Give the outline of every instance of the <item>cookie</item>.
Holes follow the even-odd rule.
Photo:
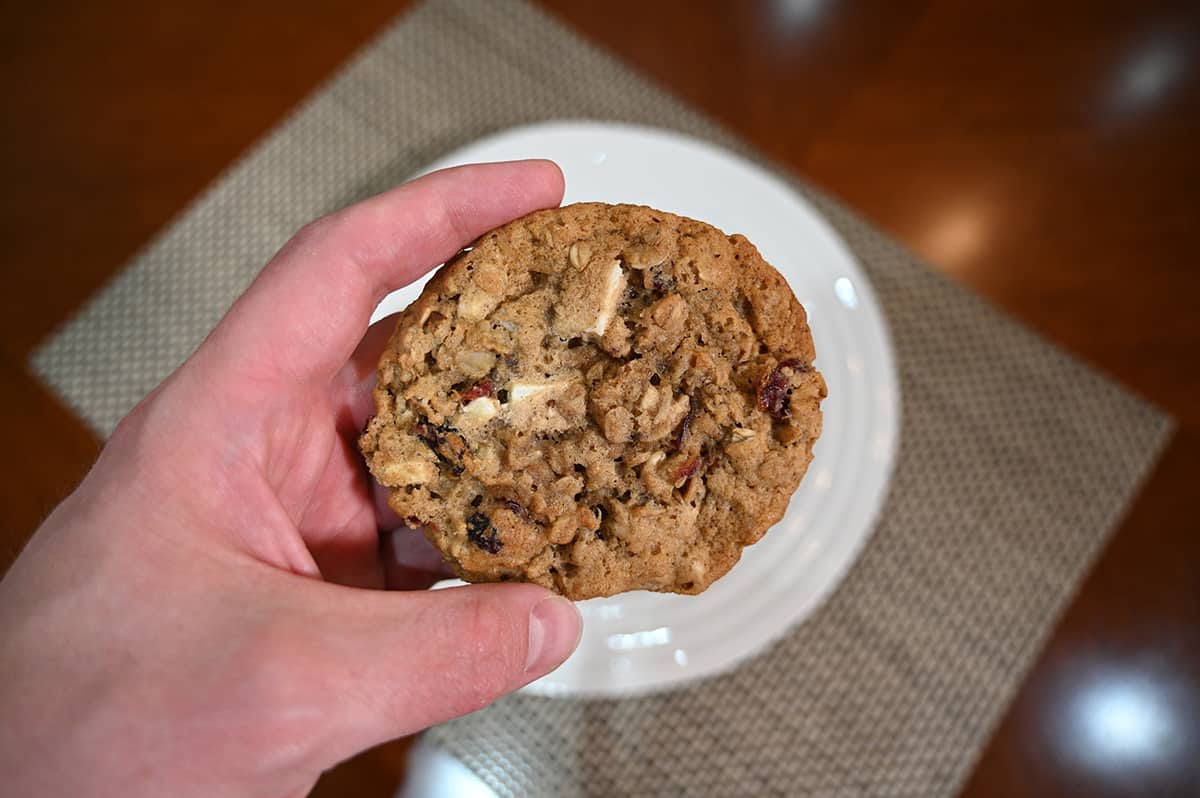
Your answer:
[[[810,461],[820,429],[825,383],[813,365],[814,350],[805,312],[780,274],[740,235],[728,236],[708,224],[640,206],[587,203],[533,213],[488,233],[444,266],[402,315],[379,365],[375,412],[359,442],[373,477],[390,490],[389,503],[400,516],[424,527],[427,536],[465,581],[535,581],[575,600],[631,590],[700,593],[735,564],[743,550],[781,518]]]

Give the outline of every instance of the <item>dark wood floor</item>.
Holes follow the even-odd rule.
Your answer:
[[[667,2],[542,0],[553,13],[858,209],[949,274],[1169,411],[1181,424],[1163,459],[1054,633],[979,763],[964,795],[1195,795],[1200,786],[1200,525],[1192,502],[1200,477],[1200,19],[1196,3],[829,0]],[[198,2],[48,0],[42,3],[6,3],[0,33],[0,93],[9,103],[0,130],[0,247],[7,285],[0,297],[0,431],[10,451],[0,484],[0,567],[4,567],[45,513],[85,471],[99,444],[26,370],[28,352],[231,161],[404,6],[396,0],[262,2],[237,6]],[[389,795],[402,777],[404,741],[375,750],[333,771],[317,789],[321,795]],[[1069,722],[1078,700],[1101,689],[1157,744],[1139,748],[1137,738],[1092,739]]]

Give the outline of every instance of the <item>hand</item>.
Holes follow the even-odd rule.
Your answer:
[[[355,443],[370,411],[374,366],[395,320],[366,324],[384,294],[413,280],[492,227],[562,200],[562,175],[552,163],[532,161],[443,170],[307,225],[278,253],[197,351],[122,421],[85,481],[50,516],[0,585],[0,769],[13,795],[281,796],[305,794],[324,769],[370,746],[481,707],[558,666],[578,642],[580,619],[572,604],[535,585],[509,583],[433,591],[390,592],[374,588],[431,581],[378,542],[393,518],[380,511]]]

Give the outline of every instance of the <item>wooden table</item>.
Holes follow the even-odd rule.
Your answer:
[[[1056,629],[973,773],[963,795],[1195,795],[1200,786],[1200,526],[1193,500],[1200,490],[1200,18],[1195,3],[1097,3],[1080,0],[1025,5],[995,0],[679,2],[543,0],[557,16],[850,204],[953,277],[1172,413],[1181,424],[1163,459]],[[1,131],[0,239],[7,286],[0,299],[0,424],[9,454],[0,486],[3,568],[45,513],[83,474],[100,445],[26,370],[27,354],[230,162],[404,7],[398,0],[259,2],[239,7],[201,2],[47,0],[8,5],[0,33],[0,95],[9,101]],[[326,775],[317,794],[389,795],[403,776],[403,741],[370,752]],[[1073,721],[1082,690],[1106,684],[1116,725],[1107,739],[1092,738]]]

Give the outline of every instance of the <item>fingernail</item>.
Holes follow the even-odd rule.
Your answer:
[[[582,630],[582,621],[578,611],[572,602],[560,596],[552,595],[541,600],[532,607],[529,625],[529,642],[525,672],[529,674],[536,673],[541,675],[549,672],[558,666],[573,652],[579,641]]]

